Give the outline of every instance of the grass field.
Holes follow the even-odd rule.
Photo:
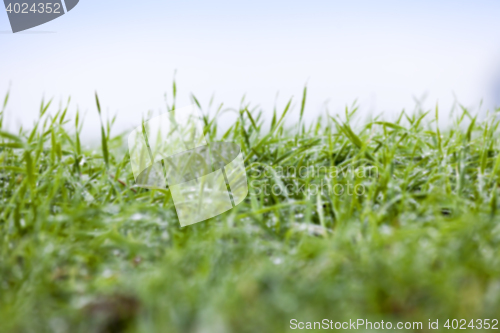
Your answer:
[[[80,142],[81,119],[69,119],[67,111],[47,102],[41,104],[39,122],[31,129],[8,133],[3,125],[0,135],[0,332],[289,332],[292,318],[299,322],[364,320],[391,322],[422,322],[426,332],[429,319],[439,321],[441,331],[447,319],[500,319],[500,213],[499,208],[500,140],[496,112],[482,122],[464,109],[454,113],[447,128],[438,129],[437,110],[404,113],[389,123],[380,119],[354,122],[356,107],[348,108],[342,116],[325,115],[308,125],[302,119],[306,111],[306,90],[302,97],[276,111],[270,125],[264,123],[262,114],[250,105],[230,110],[239,117],[226,133],[219,133],[215,117],[204,116],[207,138],[239,143],[245,156],[250,194],[242,204],[222,215],[185,228],[180,228],[169,190],[148,190],[135,187],[126,146],[126,135],[109,136],[112,120],[103,119],[101,145],[88,149]],[[300,114],[296,119],[288,119],[292,104]]]

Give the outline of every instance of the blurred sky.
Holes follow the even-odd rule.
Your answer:
[[[224,1],[152,1],[81,0],[75,9],[58,19],[23,33],[11,34],[6,11],[0,11],[0,93],[5,92],[12,83],[12,95],[8,110],[11,126],[30,125],[36,116],[42,96],[54,97],[58,102],[72,96],[72,113],[77,107],[87,112],[84,136],[100,135],[92,92],[98,90],[104,109],[111,114],[118,113],[118,130],[136,126],[146,111],[164,109],[164,92],[170,93],[173,75],[176,69],[179,94],[178,106],[190,104],[189,95],[192,91],[204,105],[215,92],[215,100],[229,106],[238,106],[244,93],[247,100],[259,104],[270,113],[279,90],[278,105],[281,109],[292,94],[298,107],[303,86],[307,83],[309,90],[307,116],[314,117],[328,105],[330,112],[341,112],[344,106],[357,99],[365,112],[383,112],[389,117],[403,108],[413,109],[414,99],[429,94],[426,100],[429,107],[439,101],[442,110],[451,108],[455,97],[466,106],[476,108],[483,99],[483,110],[500,104],[500,0],[340,1],[315,0],[301,1],[280,0]]]

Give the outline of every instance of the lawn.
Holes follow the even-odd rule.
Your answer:
[[[499,109],[482,120],[464,108],[457,107],[446,127],[439,128],[438,109],[403,112],[390,122],[379,116],[367,121],[357,114],[355,104],[340,115],[325,114],[313,121],[305,121],[307,89],[302,95],[277,110],[262,110],[244,102],[239,108],[201,107],[207,139],[234,142],[242,146],[250,191],[245,201],[232,210],[204,222],[181,228],[168,190],[149,190],[136,187],[129,161],[126,134],[110,135],[113,121],[102,114],[101,142],[96,147],[88,147],[79,140],[82,129],[81,116],[69,118],[73,106],[59,108],[47,101],[41,103],[39,121],[33,128],[10,132],[2,124],[8,99],[7,94],[0,119],[0,332],[290,332],[291,322],[347,321],[422,322],[426,332],[430,321],[439,320],[440,331],[448,319],[463,319],[479,332],[478,319],[500,319],[500,213],[499,209],[500,161]],[[217,123],[216,111],[236,113],[237,119],[224,134]],[[175,89],[170,107],[175,108]],[[273,115],[265,122],[263,112]],[[101,112],[97,101],[95,112]]]

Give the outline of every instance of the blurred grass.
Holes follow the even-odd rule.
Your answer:
[[[463,108],[444,131],[437,127],[438,112],[403,113],[391,123],[377,119],[355,127],[356,107],[348,108],[342,117],[324,116],[308,125],[303,122],[307,92],[304,88],[298,121],[293,126],[283,127],[293,100],[281,112],[275,109],[270,128],[265,125],[262,114],[249,105],[227,110],[239,116],[227,132],[219,134],[216,119],[204,114],[207,137],[214,141],[217,136],[240,145],[246,158],[250,194],[242,204],[222,215],[190,227],[180,228],[168,189],[152,191],[135,187],[124,135],[110,136],[113,120],[101,122],[101,149],[85,149],[80,142],[81,122],[78,113],[75,120],[67,119],[68,107],[57,111],[49,102],[41,102],[39,122],[31,129],[13,133],[0,129],[0,332],[287,332],[290,320],[307,321],[363,319],[391,321],[423,321],[425,326],[429,319],[456,319],[499,318],[500,306],[500,234],[498,193],[500,184],[499,123],[495,113],[482,122]],[[282,168],[311,169],[375,167],[378,172],[372,177],[358,177],[352,174],[329,177],[324,171],[295,176],[277,172]],[[365,187],[364,195],[335,195],[323,189],[318,193],[288,190],[325,182],[332,186],[349,182]],[[8,94],[0,115],[2,127]],[[265,184],[280,191],[263,191]],[[96,94],[97,109],[101,105]]]

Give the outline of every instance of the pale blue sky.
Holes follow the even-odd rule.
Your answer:
[[[494,92],[500,78],[500,0],[456,1],[260,1],[100,1],[82,0],[74,10],[58,19],[24,33],[14,34],[4,33],[10,29],[6,13],[0,11],[0,92],[4,92],[12,81],[12,97],[9,109],[11,126],[21,123],[28,125],[38,112],[38,105],[43,95],[63,99],[72,94],[75,107],[88,111],[87,118],[91,123],[97,121],[92,92],[98,90],[105,108],[111,113],[119,112],[118,125],[120,129],[134,127],[147,110],[160,110],[163,106],[163,95],[170,87],[173,74],[177,69],[180,105],[189,104],[189,93],[194,92],[204,104],[215,91],[217,101],[236,107],[243,96],[271,111],[278,91],[278,105],[283,106],[289,96],[294,95],[298,104],[303,86],[307,81],[309,88],[308,114],[313,116],[324,110],[325,100],[331,112],[337,112],[357,98],[365,111],[376,110],[390,115],[401,109],[413,107],[413,97],[428,93],[427,103],[431,106],[438,101],[444,110],[452,106],[454,93],[465,106],[477,106],[482,98],[486,108],[500,102]],[[85,136],[92,137],[93,127],[87,126]]]

